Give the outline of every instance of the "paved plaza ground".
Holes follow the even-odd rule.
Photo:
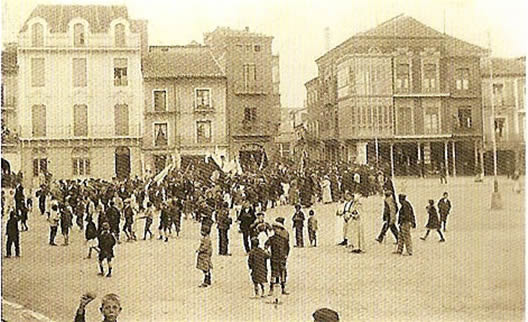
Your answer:
[[[329,307],[339,312],[342,320],[480,321],[489,320],[522,321],[524,316],[525,289],[524,269],[525,237],[524,194],[513,194],[511,182],[502,177],[500,185],[504,206],[502,211],[490,212],[491,178],[486,178],[484,183],[474,183],[472,178],[456,178],[441,186],[436,179],[395,179],[397,193],[405,191],[415,210],[418,228],[413,231],[414,256],[396,256],[391,233],[382,245],[374,240],[381,227],[382,198],[376,196],[365,200],[362,219],[367,243],[366,254],[353,254],[335,244],[335,204],[315,206],[321,229],[319,233],[320,246],[316,248],[292,248],[288,264],[288,288],[291,295],[282,297],[283,305],[266,304],[269,299],[250,299],[253,291],[237,225],[230,232],[232,257],[217,256],[217,239],[215,226],[212,235],[214,245],[212,287],[205,289],[196,287],[202,282],[202,273],[195,268],[195,252],[199,243],[199,225],[188,220],[183,222],[183,232],[180,238],[171,240],[167,243],[156,240],[117,245],[112,278],[97,277],[98,268],[95,260],[82,260],[85,253],[83,233],[73,230],[70,247],[52,247],[47,245],[48,225],[38,214],[29,220],[30,231],[21,233],[22,258],[2,260],[2,298],[40,313],[55,321],[72,321],[81,295],[87,291],[93,291],[99,296],[87,309],[87,321],[99,321],[100,296],[110,292],[121,295],[123,310],[119,321],[311,321],[311,313],[321,307]],[[425,242],[419,239],[427,221],[425,208],[428,198],[438,200],[444,190],[449,192],[454,208],[449,220],[445,243],[439,243],[435,232]],[[267,212],[268,221],[279,215],[286,217],[292,246],[294,241],[291,225],[292,207],[281,207]],[[143,232],[143,221],[138,227],[139,233]],[[5,235],[1,247],[5,255]],[[3,305],[6,315],[11,310]],[[157,217],[153,227],[157,228]]]

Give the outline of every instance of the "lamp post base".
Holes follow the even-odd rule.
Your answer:
[[[501,195],[498,189],[498,182],[495,178],[494,183],[494,189],[492,193],[491,200],[491,210],[499,210],[503,209],[503,205]]]

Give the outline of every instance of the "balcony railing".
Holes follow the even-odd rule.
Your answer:
[[[235,94],[242,95],[264,95],[268,94],[268,91],[266,87],[262,82],[256,81],[254,82],[235,82],[234,85],[234,90]]]
[[[137,137],[141,136],[141,124],[129,125],[128,130],[120,133],[116,132],[116,128],[114,126],[100,125],[89,126],[84,129],[80,129],[76,132],[73,125],[57,126],[47,126],[45,133],[47,135],[41,136],[34,135],[30,128],[31,137],[34,138],[66,139],[89,138],[100,138],[123,137]],[[79,134],[81,135],[74,135]]]
[[[270,121],[266,122],[259,122],[243,121],[243,122],[233,126],[231,130],[233,134],[237,135],[252,136],[267,136],[276,134],[278,130],[278,125],[274,124]]]

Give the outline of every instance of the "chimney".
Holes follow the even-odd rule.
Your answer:
[[[331,47],[330,33],[330,29],[331,28],[327,27],[324,29],[325,43],[325,52],[327,52],[329,51]]]

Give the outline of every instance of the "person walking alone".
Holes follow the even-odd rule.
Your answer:
[[[403,255],[404,245],[409,256],[413,254],[411,234],[411,228],[416,228],[416,222],[413,208],[409,201],[406,200],[406,195],[400,194],[398,197],[401,206],[399,212],[398,224],[400,225],[398,240],[398,244],[397,251],[393,253],[395,254]]]
[[[293,224],[293,228],[295,229],[295,233],[296,243],[295,247],[304,247],[304,239],[303,232],[305,216],[301,209],[301,205],[297,204],[295,207],[296,212],[292,218]]]
[[[11,251],[13,244],[15,249],[15,256],[20,258],[19,235],[18,217],[16,214],[16,210],[12,209],[10,213],[6,226],[7,243],[6,248],[6,258],[11,257]]]

